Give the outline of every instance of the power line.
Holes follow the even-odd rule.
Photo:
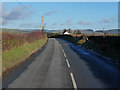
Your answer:
[[[33,15],[34,15],[40,18],[40,16],[32,12],[31,10],[26,7],[20,2],[17,0],[16,0],[19,4],[31,13],[33,13]],[[42,15],[42,20],[40,28],[41,30],[41,26],[44,30],[44,28],[46,24],[45,23],[43,27],[43,17]]]
[[[40,16],[32,12],[31,10],[26,7],[20,2],[17,0],[16,0],[19,4],[31,13],[33,13],[33,15],[38,16],[36,17],[40,17]]]

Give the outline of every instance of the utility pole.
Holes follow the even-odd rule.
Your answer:
[[[45,30],[46,24],[45,23],[42,29],[44,32]]]
[[[45,26],[47,25],[43,23],[43,15],[42,18],[40,27],[40,31],[45,31]]]
[[[104,29],[106,28],[103,28],[103,33],[105,36],[105,30]]]
[[[43,24],[43,15],[42,18],[40,27],[40,31],[42,31],[44,27]]]

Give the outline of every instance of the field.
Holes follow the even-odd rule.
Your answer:
[[[18,33],[16,34],[21,33],[27,33],[32,31],[28,30],[24,30],[14,29],[2,28],[2,32],[6,32],[13,33]]]
[[[19,34],[4,32],[2,34],[2,65],[3,65],[2,69],[3,75],[7,73],[14,67],[18,65],[23,62],[28,58],[34,53],[38,50],[44,45],[45,45],[45,44],[47,40],[46,34],[44,32],[40,32],[37,31],[33,32],[32,32],[24,34]]]

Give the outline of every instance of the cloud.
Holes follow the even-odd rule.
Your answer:
[[[84,21],[80,21],[79,20],[78,25],[91,25],[93,23]]]
[[[0,25],[4,25],[8,24],[8,21],[3,18],[4,19],[0,18],[1,20],[0,21],[1,21]]]
[[[61,26],[66,25],[62,23],[61,25],[60,23]]]
[[[10,13],[9,11],[9,13],[5,18],[8,20],[14,20],[23,19],[30,15],[29,13],[31,12],[26,11],[26,9],[22,7],[18,6],[14,8],[13,9]]]
[[[107,18],[104,18],[104,19],[99,22],[101,23],[111,23],[111,19]]]
[[[69,26],[73,26],[73,23],[72,19],[69,19],[64,23],[59,24],[62,26],[66,25]]]
[[[0,17],[1,23],[0,24],[5,25],[8,23],[8,22],[5,17],[7,17],[8,13],[7,7],[3,4],[4,5],[0,5],[2,8],[0,11],[1,15],[0,13]]]
[[[51,24],[54,26],[58,24],[56,23]]]
[[[73,25],[72,20],[73,19],[68,19],[70,20],[67,20],[65,24],[68,25]]]
[[[118,22],[118,19],[115,17],[111,17],[113,18],[104,18],[100,21],[98,22],[101,23],[109,23]]]
[[[35,28],[40,26],[33,23],[23,23],[19,25],[19,27],[24,28]]]
[[[0,19],[2,18],[2,26],[3,25],[5,25],[9,23],[9,21],[18,20],[23,19],[30,16],[32,13],[31,13],[25,9],[25,8],[21,6],[17,6],[11,9],[13,10],[9,11],[8,10],[8,9],[5,5],[4,3],[2,6],[2,17],[1,16]]]
[[[54,11],[50,11],[44,14],[45,16],[49,16],[54,14],[58,12],[55,10]]]

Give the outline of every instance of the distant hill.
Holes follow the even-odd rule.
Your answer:
[[[108,32],[110,34],[116,34],[120,33],[120,29],[112,29],[105,32]]]
[[[91,29],[77,29],[75,30],[80,30],[82,34],[86,34],[91,35],[93,34],[98,35],[104,35],[105,32],[109,34],[118,34],[119,33],[120,35],[120,29],[114,29],[106,30],[102,31],[104,30],[99,30],[95,31]],[[40,29],[12,29],[2,28],[2,32],[6,32],[19,33],[27,33],[33,31],[40,31]],[[52,33],[50,32],[55,33],[60,33],[64,31],[62,30],[44,30],[48,33]],[[74,31],[73,29],[72,31]]]
[[[44,30],[47,32],[51,32],[56,33],[63,32],[63,30]]]
[[[109,34],[118,34],[119,33],[120,35],[120,29],[112,29],[108,30],[104,30],[106,31],[100,30],[95,31],[95,34],[100,35],[104,34],[105,32]]]
[[[17,33],[24,33],[31,32],[31,30],[21,29],[12,29],[2,28],[2,32],[6,32]]]
[[[94,33],[94,30],[90,29],[77,29],[80,30],[82,34],[89,34],[90,35]]]

